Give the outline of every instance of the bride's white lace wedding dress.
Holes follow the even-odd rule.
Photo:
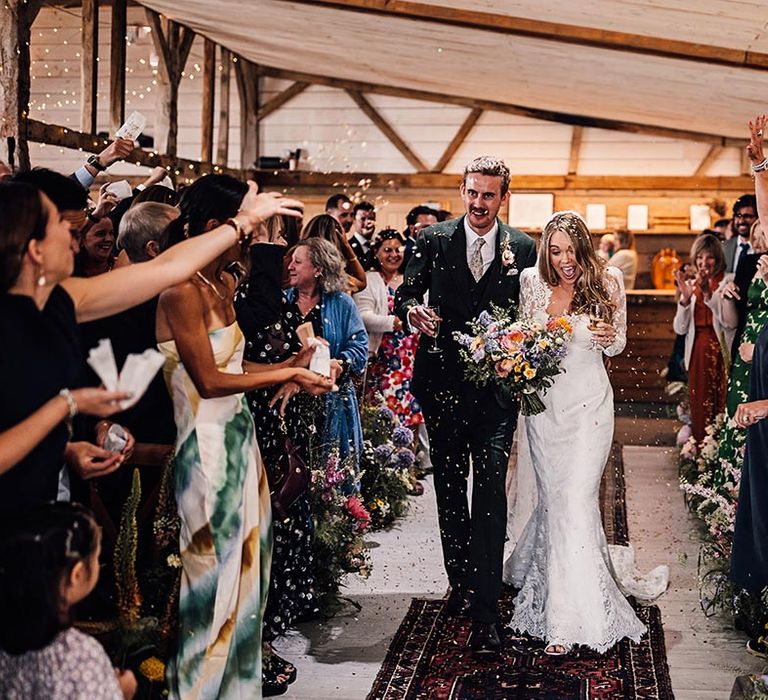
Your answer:
[[[636,572],[631,548],[607,546],[599,509],[599,485],[613,439],[614,421],[613,393],[601,355],[613,356],[623,351],[626,341],[626,304],[622,275],[618,268],[606,267],[605,282],[616,309],[613,322],[618,334],[613,344],[602,352],[593,343],[586,314],[570,316],[574,331],[563,365],[565,369],[542,399],[546,409],[538,415],[524,418],[525,438],[519,441],[517,483],[519,487],[509,522],[513,537],[527,506],[536,503],[511,557],[505,562],[504,579],[521,590],[515,600],[511,628],[566,648],[582,644],[603,653],[626,636],[637,642],[646,630],[625,598],[625,593],[650,601],[665,591],[668,581],[668,567],[660,566],[644,578]],[[521,277],[521,315],[545,319],[551,293],[535,267],[523,270]],[[524,484],[535,485],[536,497]],[[535,480],[530,478],[531,464]]]

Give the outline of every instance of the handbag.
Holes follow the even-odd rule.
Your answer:
[[[299,453],[298,448],[293,441],[287,434],[285,423],[281,420],[280,426],[285,436],[284,441],[284,449],[273,470],[273,482],[270,486],[270,494],[273,512],[282,522],[290,519],[289,510],[303,493],[307,491],[310,483],[310,470]]]

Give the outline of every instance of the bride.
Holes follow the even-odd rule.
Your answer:
[[[532,462],[538,499],[518,492],[510,524],[518,520],[527,500],[536,504],[510,559],[505,564],[505,581],[519,589],[509,627],[546,641],[546,654],[564,655],[575,645],[584,645],[603,653],[626,636],[637,643],[646,630],[623,594],[630,594],[649,601],[664,592],[668,581],[668,567],[658,567],[644,580],[636,574],[630,549],[607,546],[599,509],[599,485],[612,442],[614,426],[613,394],[602,357],[620,354],[626,344],[626,302],[621,271],[605,266],[596,256],[586,224],[576,212],[558,212],[544,227],[537,266],[521,273],[521,316],[534,317],[569,315],[574,331],[563,365],[566,373],[558,375],[544,398],[545,412],[525,418],[525,439],[520,441],[518,460],[518,484],[525,483],[525,472]]]

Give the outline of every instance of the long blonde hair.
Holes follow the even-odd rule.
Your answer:
[[[553,234],[558,231],[565,233],[569,238],[573,247],[577,264],[582,271],[574,285],[574,291],[570,311],[574,313],[588,313],[590,304],[601,303],[606,307],[608,314],[607,323],[611,322],[615,308],[604,282],[604,273],[605,263],[595,253],[591,236],[585,222],[578,213],[570,211],[556,212],[546,224],[543,230],[538,261],[539,275],[552,287],[558,286],[560,280],[550,258],[549,251],[550,241]]]

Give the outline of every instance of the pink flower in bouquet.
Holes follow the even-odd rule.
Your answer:
[[[469,348],[470,353],[473,353],[480,349],[485,348],[485,340],[480,336],[476,336],[471,342]]]
[[[503,349],[509,352],[517,352],[523,339],[523,334],[518,331],[513,331],[508,334],[501,337],[500,344]]]
[[[514,366],[514,362],[510,359],[504,359],[497,362],[495,366],[497,374],[501,377],[507,377],[510,373]]]
[[[365,530],[370,523],[370,514],[358,496],[353,495],[348,497],[345,507],[351,516],[358,522],[358,526],[360,530]]]

